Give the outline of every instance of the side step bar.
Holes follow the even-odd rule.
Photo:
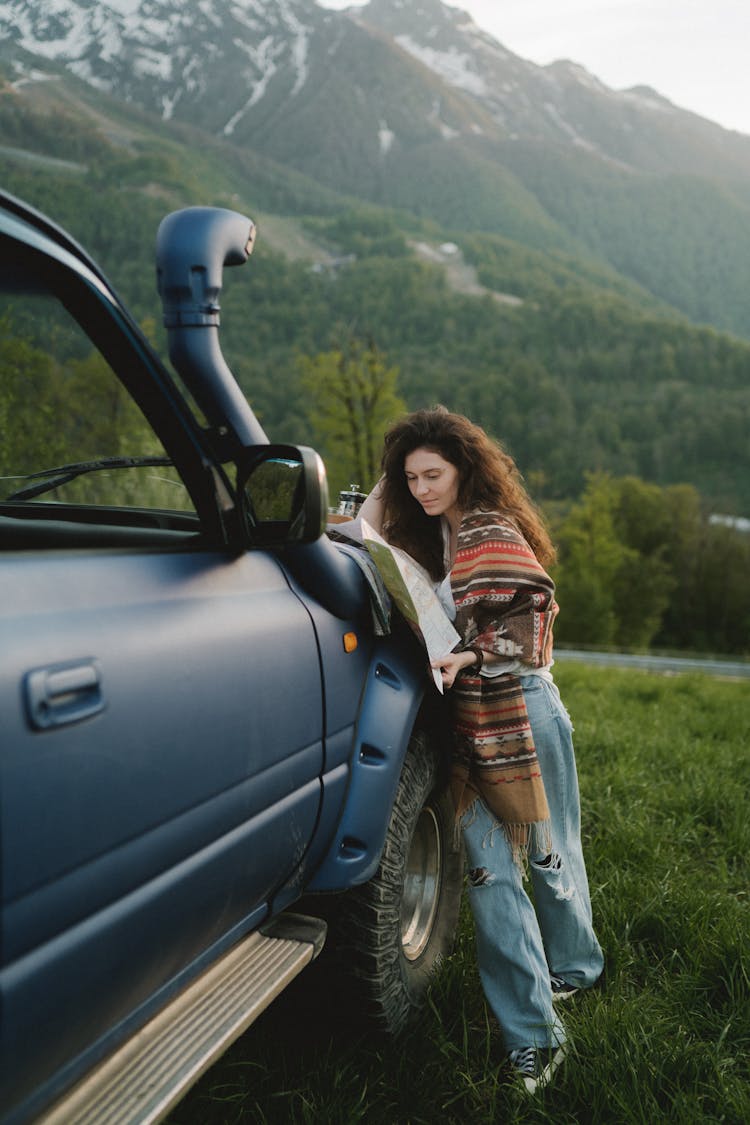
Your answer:
[[[148,1125],[164,1118],[186,1092],[322,949],[327,925],[321,920],[300,915],[282,915],[241,941],[160,1011],[151,1021],[95,1069],[38,1120],[38,1125]]]

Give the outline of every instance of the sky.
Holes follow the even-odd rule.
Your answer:
[[[582,65],[610,88],[619,90],[638,85],[650,86],[681,108],[690,110],[723,126],[750,135],[750,0],[522,0],[458,0],[450,5],[469,11],[474,21],[515,54],[542,66],[559,59],[569,59]],[[339,9],[357,4],[355,0],[317,0],[323,7]]]

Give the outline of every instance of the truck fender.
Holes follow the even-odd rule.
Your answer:
[[[344,813],[326,853],[308,888],[312,892],[341,891],[370,879],[376,871],[383,848],[400,775],[414,725],[428,683],[425,654],[415,643],[405,644],[403,638],[388,636],[377,639],[365,687],[350,762],[350,778]]]

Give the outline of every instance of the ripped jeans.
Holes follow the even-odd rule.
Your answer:
[[[507,1051],[526,1046],[546,1046],[565,1042],[565,1031],[552,1003],[549,972],[563,977],[570,984],[583,988],[593,985],[603,969],[603,955],[593,929],[590,898],[581,844],[579,791],[572,740],[572,726],[555,684],[533,674],[521,680],[551,814],[552,856],[531,855],[529,866],[536,908],[531,903],[505,837],[481,801],[476,801],[461,820],[469,870],[469,899],[474,917],[479,970],[486,998],[499,1023]]]

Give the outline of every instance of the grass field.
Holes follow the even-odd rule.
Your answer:
[[[171,1125],[232,1125],[239,1122],[401,1125],[527,1122],[653,1125],[654,1121],[750,1123],[750,684],[692,676],[668,676],[567,664],[556,669],[556,678],[574,722],[583,805],[584,838],[596,925],[607,959],[604,985],[567,1002],[564,1011],[573,1049],[553,1086],[531,1098],[507,1082],[498,1033],[486,1012],[474,962],[470,916],[464,911],[456,952],[432,988],[429,1005],[416,1025],[395,1043],[377,1042],[359,1028],[338,1025],[336,995],[324,990],[314,968],[302,976],[204,1078],[169,1118]]]

